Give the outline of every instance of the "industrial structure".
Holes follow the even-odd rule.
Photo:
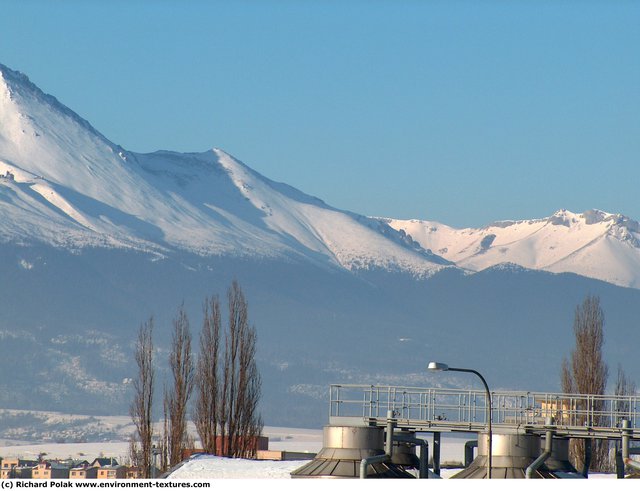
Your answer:
[[[325,427],[323,447],[314,460],[293,472],[291,477],[406,477],[406,469],[416,469],[417,477],[429,477],[427,466],[431,452],[432,475],[440,475],[440,448],[442,436],[453,432],[478,433],[478,441],[470,441],[466,447],[465,469],[452,478],[587,478],[592,438],[617,441],[616,465],[618,477],[640,469],[640,463],[629,458],[635,451],[630,442],[640,439],[640,396],[608,396],[527,392],[487,391],[369,385],[333,384],[329,391],[329,425]],[[569,462],[569,440],[573,438],[585,439],[585,469],[576,470]],[[430,452],[425,434],[432,434],[433,447]],[[473,460],[473,450],[477,446],[477,456]]]

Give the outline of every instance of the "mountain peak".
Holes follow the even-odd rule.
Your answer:
[[[0,107],[0,173],[5,177],[0,180],[0,210],[7,219],[0,223],[0,235],[28,242],[37,241],[63,247],[68,244],[75,248],[99,245],[107,247],[131,247],[148,251],[160,251],[161,255],[193,253],[203,256],[229,256],[292,261],[303,260],[346,269],[380,269],[408,272],[423,276],[447,267],[449,263],[425,251],[393,229],[371,225],[364,217],[334,208],[285,184],[273,182],[222,150],[216,149],[200,153],[157,152],[145,154],[126,151],[108,141],[87,122],[53,97],[45,94],[23,74],[1,66],[4,99]]]
[[[24,73],[13,70],[0,63],[0,83],[4,89],[3,112],[9,111],[9,106],[15,111],[21,112],[28,111],[29,101],[36,100],[40,104],[44,103],[57,109],[65,113],[72,113],[76,118],[88,123],[64,106],[54,97],[45,93],[32,82]],[[11,107],[7,103],[13,103]]]
[[[547,219],[547,222],[553,225],[560,225],[568,227],[573,223],[576,223],[577,215],[565,209],[561,209],[557,211]]]
[[[613,226],[625,227],[635,232],[640,232],[640,224],[635,220],[623,214],[615,214],[606,212],[596,209],[588,210],[583,213],[586,225],[601,223],[605,222],[609,223]]]
[[[32,91],[36,91],[41,92],[36,85],[31,82],[27,75],[21,72],[13,70],[6,66],[0,63],[0,80],[5,87],[9,90],[17,88],[19,86],[27,88]]]
[[[100,133],[86,120],[81,117],[75,112],[63,104],[55,97],[44,92],[30,80],[28,76],[18,71],[13,70],[0,63],[0,123],[0,137],[13,142],[21,141],[25,138],[42,136],[45,129],[53,130],[60,120],[65,120],[65,129],[71,124],[77,125],[105,144],[113,149],[120,149]],[[11,137],[7,137],[6,132],[11,132]],[[28,145],[34,145],[31,141]]]
[[[569,272],[602,280],[619,285],[640,288],[640,223],[626,216],[593,209],[578,214],[566,209],[560,209],[547,218],[495,222],[484,228],[461,230],[444,226],[434,226],[428,222],[423,223],[395,220],[388,223],[396,229],[404,231],[420,243],[423,248],[432,250],[460,267],[475,271],[480,271],[501,263],[510,262],[526,268],[558,273]]]

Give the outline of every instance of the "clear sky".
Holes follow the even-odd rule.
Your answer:
[[[337,207],[368,215],[437,220],[455,226],[481,226],[498,219],[539,218],[563,207],[578,212],[593,208],[640,217],[640,1],[566,1],[254,0],[217,1],[139,0],[3,0],[0,6],[0,63],[27,74],[36,84],[87,119],[109,139],[132,151],[149,152],[159,149],[197,152],[219,146],[272,180],[286,182]]]

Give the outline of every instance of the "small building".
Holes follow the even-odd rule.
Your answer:
[[[8,458],[2,460],[0,471],[0,478],[5,479],[28,479],[32,477],[33,468],[37,466],[38,462],[34,460],[28,460],[16,458]]]
[[[113,458],[107,457],[101,457],[94,459],[90,465],[90,467],[99,467],[97,468],[108,466],[117,466],[118,464],[117,460]]]
[[[70,469],[70,473],[69,478],[72,479],[96,479],[98,473],[99,467],[91,467],[87,465],[83,465]]]
[[[126,466],[119,465],[107,466],[109,465],[97,468],[97,479],[126,479],[127,470]]]
[[[70,469],[67,465],[52,461],[44,461],[39,463],[33,468],[32,475],[32,479],[68,479],[69,475]]]
[[[558,399],[554,400],[546,400],[540,402],[541,407],[540,411],[542,416],[536,421],[544,422],[547,417],[551,416],[556,424],[563,425],[567,425],[571,424],[571,415],[576,413],[576,408],[571,408],[571,401],[564,399]]]

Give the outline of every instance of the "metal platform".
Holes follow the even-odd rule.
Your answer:
[[[349,425],[354,426],[371,425],[382,426],[386,424],[388,411],[392,411],[398,428],[424,432],[487,432],[487,399],[485,391],[374,385],[331,384],[329,425]],[[623,432],[621,421],[628,420],[631,426],[623,431],[631,439],[640,439],[640,396],[605,396],[551,393],[491,391],[491,418],[494,432],[504,433],[543,434],[548,427],[545,423],[546,418],[552,417],[554,434],[559,437],[612,439],[621,438]]]

